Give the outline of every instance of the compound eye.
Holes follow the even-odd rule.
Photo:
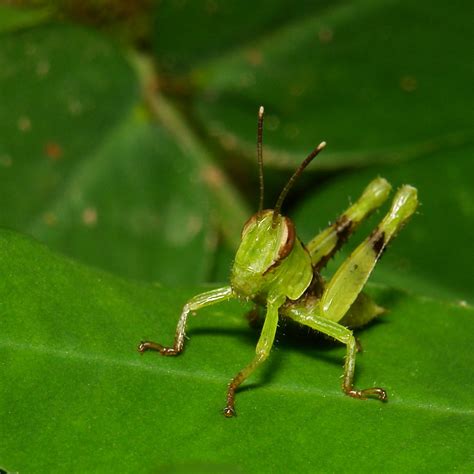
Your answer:
[[[242,229],[241,236],[242,237],[246,234],[250,226],[254,223],[256,219],[256,215],[254,214],[246,221]]]
[[[281,260],[288,256],[291,251],[294,247],[296,234],[295,231],[295,227],[292,221],[288,217],[284,217],[285,227],[285,232],[282,239],[278,255],[278,260]]]
[[[268,218],[269,215],[273,215],[273,210],[264,210],[254,214],[246,221],[244,225],[241,233],[241,237],[243,237],[248,231],[252,226],[256,225],[257,221],[260,221]]]

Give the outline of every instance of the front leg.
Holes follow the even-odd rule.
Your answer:
[[[148,350],[154,350],[160,352],[161,355],[172,356],[177,355],[182,352],[184,345],[186,324],[188,316],[192,312],[211,305],[231,299],[235,296],[231,287],[227,286],[200,294],[195,296],[185,304],[178,322],[175,335],[174,343],[172,347],[167,347],[151,341],[142,341],[138,347],[138,351],[142,353]]]
[[[286,297],[279,297],[279,298],[267,301],[267,311],[262,331],[256,347],[256,355],[252,361],[233,378],[229,385],[227,395],[227,403],[223,413],[227,417],[231,417],[235,415],[235,411],[234,407],[235,401],[235,393],[238,387],[265,361],[269,354],[274,341],[278,320],[278,312],[279,308],[285,301]]]

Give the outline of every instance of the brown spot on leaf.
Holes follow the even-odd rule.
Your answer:
[[[96,209],[92,207],[87,207],[82,213],[82,220],[83,224],[89,227],[94,227],[97,223],[97,211]]]
[[[297,83],[291,85],[289,90],[291,95],[298,97],[302,95],[306,90],[306,88],[304,85]]]
[[[412,92],[416,90],[417,88],[417,79],[413,76],[407,75],[400,77],[400,87],[403,91],[408,92]]]
[[[50,69],[50,65],[49,61],[45,60],[41,60],[37,63],[36,68],[36,73],[39,77],[43,77],[47,75],[48,74]]]
[[[245,53],[245,57],[249,64],[253,66],[257,66],[261,64],[263,60],[263,56],[261,50],[260,50],[256,48],[251,48],[253,49],[248,49]]]
[[[52,160],[56,161],[60,159],[63,155],[63,150],[61,146],[56,142],[47,142],[44,148],[44,151],[47,156]]]
[[[333,37],[333,31],[330,27],[324,26],[319,29],[318,34],[319,41],[324,44],[324,43],[328,43],[332,41]]]
[[[70,99],[68,103],[68,109],[69,113],[73,116],[77,116],[81,114],[83,111],[83,105],[81,101],[77,99]]]
[[[10,155],[6,155],[6,154],[4,155],[0,155],[0,166],[7,168],[11,167],[13,163],[13,161]]]
[[[50,227],[54,226],[57,222],[57,218],[55,214],[54,213],[49,211],[50,212],[45,212],[42,217],[43,222],[48,226]]]
[[[23,116],[19,118],[17,124],[19,130],[23,132],[26,132],[31,130],[31,122],[30,118],[26,116]]]
[[[208,0],[207,2],[206,0],[205,7],[206,13],[209,15],[213,15],[218,12],[219,8],[219,5],[217,1],[213,0]]]

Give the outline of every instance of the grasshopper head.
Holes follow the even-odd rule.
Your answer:
[[[280,213],[283,202],[288,192],[298,177],[309,163],[315,158],[326,145],[323,141],[310,153],[293,174],[281,193],[273,210],[263,210],[264,191],[262,143],[264,108],[260,107],[258,115],[257,140],[257,156],[259,168],[260,196],[259,211],[248,220],[243,227],[240,246],[237,251],[231,274],[231,284],[236,294],[253,299],[268,290],[275,273],[273,271],[284,259],[290,255],[295,245],[296,238],[294,225],[291,220]],[[306,283],[303,277],[302,283],[303,287]],[[299,286],[295,285],[297,294]],[[306,278],[308,274],[303,272]],[[291,274],[287,277],[291,279]]]
[[[274,210],[264,210],[256,213],[245,223],[242,231],[241,242],[236,254],[231,275],[231,284],[235,291],[245,297],[253,298],[262,291],[267,283],[265,277],[271,269],[275,268],[292,250],[295,243],[295,230],[293,222],[287,217],[279,215],[274,216]]]

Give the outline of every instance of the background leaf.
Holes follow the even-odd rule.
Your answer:
[[[299,2],[298,8],[289,9],[286,0],[276,0],[271,3],[244,1],[222,1],[210,2],[203,0],[189,2],[160,2],[156,8],[153,46],[161,68],[167,75],[172,76],[188,73],[194,68],[214,57],[224,55],[243,44],[250,43],[256,39],[290,22],[299,20],[325,8],[330,3],[326,0],[309,1],[305,0]],[[175,26],[179,20],[186,27],[184,35],[176,35]],[[248,15],[251,9],[253,15]]]
[[[244,21],[241,16],[229,14],[235,8],[247,21],[248,11],[236,2],[214,2],[215,11],[207,11],[199,1],[185,12],[175,6],[173,18],[170,6],[158,17],[159,53],[167,47],[166,57],[175,55],[178,63],[188,59],[190,66],[189,79],[196,89],[195,112],[208,132],[220,141],[228,151],[239,151],[254,158],[255,104],[263,104],[267,107],[266,148],[267,164],[281,167],[293,167],[323,139],[332,145],[318,160],[319,168],[334,168],[372,163],[396,162],[416,157],[441,146],[449,146],[472,138],[472,113],[466,115],[466,101],[472,102],[473,63],[468,59],[469,21],[462,7],[453,8],[447,17],[445,5],[428,2],[375,2],[357,1],[350,5],[342,3],[303,5],[299,15],[285,13],[284,21],[278,20],[279,8],[272,15],[258,10],[251,23],[241,29],[246,39],[242,42],[233,34],[234,43],[226,40]],[[199,41],[185,51],[191,54],[200,47],[198,64],[182,53],[186,37],[176,41],[172,28],[178,15],[183,29],[192,24],[208,31],[197,37],[208,39],[210,44]],[[218,46],[212,45],[214,31],[206,25],[212,18],[224,32]],[[202,59],[216,54],[217,47],[222,54],[208,63]],[[199,9],[203,21],[194,23],[195,9]],[[260,26],[255,33],[254,18],[259,18]],[[271,27],[266,24],[273,19]]]
[[[206,279],[210,265],[210,255],[216,243],[216,237],[210,227],[208,202],[203,191],[204,186],[196,176],[197,170],[192,160],[185,156],[178,146],[164,130],[133,119],[127,120],[114,130],[93,156],[83,161],[70,180],[63,188],[61,197],[49,208],[47,215],[54,216],[54,223],[43,218],[36,221],[30,229],[33,235],[37,235],[69,254],[81,256],[84,261],[93,263],[123,275],[150,280],[158,279],[170,283],[196,282]],[[157,185],[157,179],[167,175],[166,185]],[[180,254],[184,265],[176,265],[176,254]],[[189,273],[190,266],[196,270]]]
[[[376,383],[387,387],[390,399],[387,404],[349,399],[338,389],[344,348],[305,337],[292,339],[282,334],[265,369],[237,397],[238,418],[226,420],[220,412],[228,379],[252,357],[257,336],[243,319],[244,307],[234,302],[200,312],[191,322],[187,351],[180,358],[162,358],[153,353],[140,356],[134,349],[139,339],[151,337],[170,342],[181,304],[199,289],[180,291],[127,282],[56,255],[37,243],[12,232],[0,232],[0,274],[9,276],[0,280],[0,365],[1,369],[0,404],[2,412],[0,458],[5,469],[23,472],[117,472],[161,472],[172,469],[242,472],[309,470],[329,471],[379,469],[396,472],[402,463],[417,471],[472,471],[473,419],[471,382],[474,375],[470,338],[474,322],[472,308],[444,304],[380,287],[371,287],[378,301],[391,308],[390,314],[360,334],[365,351],[357,359],[357,384],[364,386]]]
[[[8,5],[0,5],[0,33],[11,32],[21,29],[30,27],[42,23],[50,17],[51,11],[45,8],[27,9],[23,8],[19,9]]]
[[[55,26],[36,29],[9,37],[0,46],[0,61],[3,65],[0,81],[0,123],[4,132],[0,146],[1,165],[0,182],[1,201],[10,203],[2,211],[1,224],[24,230],[51,243],[64,252],[129,277],[176,282],[197,282],[206,279],[209,271],[209,253],[217,241],[210,226],[208,203],[193,155],[186,154],[165,131],[149,125],[143,112],[134,114],[138,99],[138,83],[129,65],[112,45],[86,30],[69,26]],[[181,254],[185,266],[175,265],[175,254]],[[23,95],[16,94],[17,84],[22,84]],[[189,264],[197,270],[189,273]]]

